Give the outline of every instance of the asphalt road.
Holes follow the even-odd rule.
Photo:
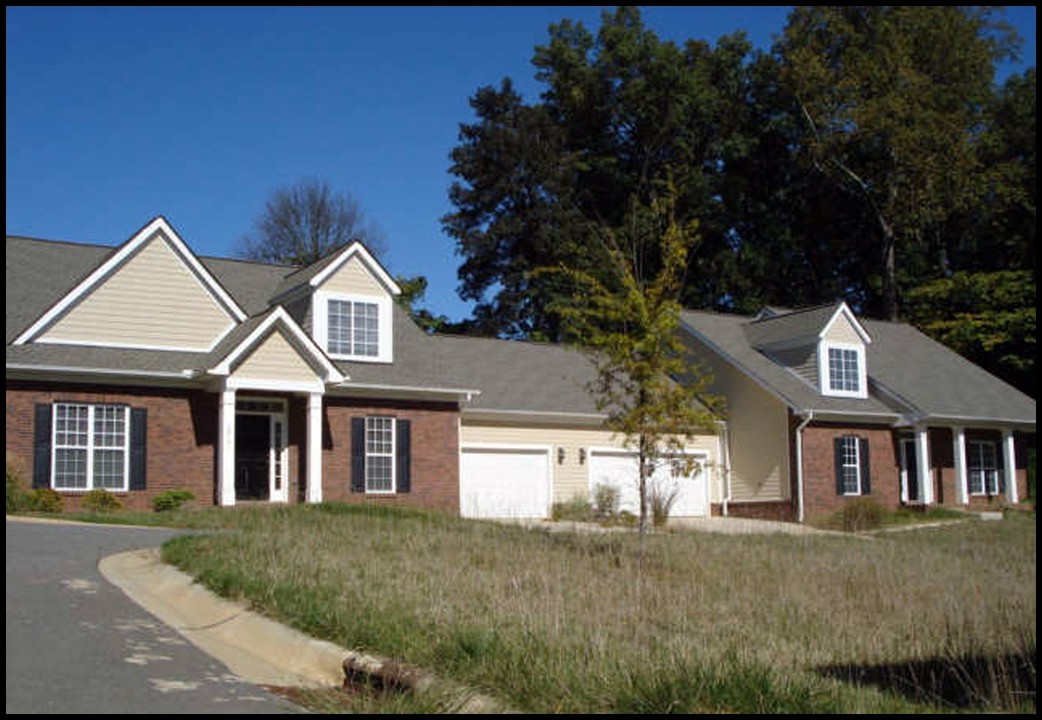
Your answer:
[[[6,521],[6,713],[208,713],[295,713],[303,710],[291,702],[237,678],[223,665],[186,641],[182,636],[138,607],[98,572],[97,561],[108,555],[132,549],[157,546],[177,532],[166,530]]]

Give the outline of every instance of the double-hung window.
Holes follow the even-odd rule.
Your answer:
[[[857,350],[831,347],[828,350],[828,364],[829,386],[830,391],[856,393],[860,391],[860,384],[858,354]]]
[[[327,308],[328,328],[327,350],[331,355],[376,358],[380,353],[379,343],[380,339],[379,310],[378,303],[347,300],[329,299]]]
[[[871,491],[870,480],[869,443],[867,438],[849,435],[834,438],[834,452],[837,494],[844,496],[868,495]]]
[[[391,493],[395,492],[394,473],[395,446],[394,417],[367,417],[365,425],[365,492],[370,493]]]
[[[995,443],[986,441],[970,441],[968,445],[968,481],[970,493],[974,495],[998,495],[1000,491],[999,479],[998,456]]]
[[[58,403],[54,405],[53,424],[53,488],[61,490],[89,490],[102,488],[110,490],[123,491],[128,490],[130,436],[129,429],[129,407],[117,405],[94,405],[70,403]]]

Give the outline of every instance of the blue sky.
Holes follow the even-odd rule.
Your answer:
[[[326,179],[335,190],[351,194],[386,237],[385,265],[392,274],[428,276],[427,307],[456,320],[469,315],[469,307],[456,296],[458,258],[453,240],[441,231],[440,218],[449,211],[449,153],[457,143],[459,125],[474,120],[468,101],[477,88],[510,76],[528,100],[539,93],[530,62],[535,46],[546,42],[548,24],[567,18],[583,21],[593,32],[599,27],[600,7],[556,7],[208,8],[6,8],[6,232],[10,235],[110,244],[120,244],[155,215],[164,214],[198,255],[232,256],[241,237],[250,230],[272,190],[312,176]],[[662,39],[716,41],[722,34],[745,29],[754,45],[766,48],[785,25],[786,7],[645,7],[643,19]],[[1035,65],[1035,7],[1009,7],[1005,16],[1026,39],[1019,68]]]

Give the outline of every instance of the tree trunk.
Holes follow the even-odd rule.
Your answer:
[[[638,446],[639,476],[639,546],[639,567],[642,571],[645,554],[646,539],[648,531],[647,514],[647,482],[649,474],[649,452],[646,435],[641,433]]]
[[[877,216],[882,236],[882,251],[881,255],[882,275],[882,296],[884,314],[886,319],[892,321],[898,321],[898,308],[896,278],[896,261],[895,256],[896,242],[893,227],[882,214],[877,212]]]

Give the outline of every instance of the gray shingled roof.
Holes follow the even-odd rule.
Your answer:
[[[796,412],[837,413],[906,421],[923,417],[1035,424],[1035,402],[1030,398],[906,324],[877,321],[861,321],[873,341],[867,348],[866,362],[870,396],[866,399],[828,397],[821,395],[816,386],[793,370],[774,361],[755,347],[786,340],[776,328],[788,328],[794,338],[803,337],[827,315],[831,317],[837,305],[812,309],[791,319],[790,324],[776,324],[766,333],[750,328],[766,323],[777,323],[778,318],[753,322],[749,317],[694,311],[682,312],[682,325],[711,349],[789,405]]]
[[[231,332],[209,353],[179,352],[42,344],[11,346],[11,341],[113,252],[115,248],[16,238],[7,239],[7,367],[54,367],[138,373],[178,374],[212,368],[271,312],[267,300],[280,288],[296,287],[327,265],[323,260],[295,273],[291,267],[205,257],[199,259],[250,317]],[[430,336],[420,330],[401,307],[393,303],[394,363],[335,362],[349,378],[346,385],[372,385],[393,387],[480,391],[470,406],[476,409],[578,414],[597,413],[591,397],[584,389],[593,375],[592,366],[582,354],[559,346],[488,339]]]
[[[817,336],[842,304],[837,303],[809,308],[752,321],[745,324],[745,329],[752,345],[756,347],[763,347],[799,338],[812,338]],[[774,309],[776,313],[780,309]]]

